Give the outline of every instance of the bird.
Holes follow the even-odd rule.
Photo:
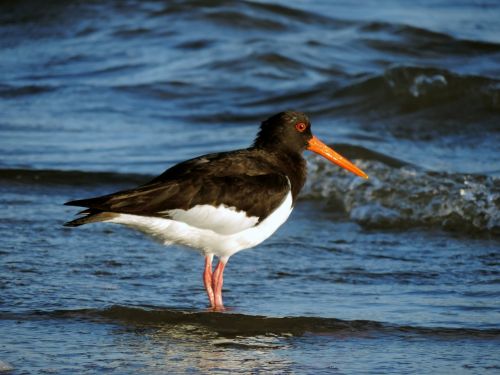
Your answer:
[[[363,178],[369,178],[364,172],[313,135],[311,129],[311,122],[306,114],[296,111],[285,111],[274,115],[263,121],[252,145],[245,149],[208,154],[187,160],[173,166],[149,182],[137,187],[94,198],[69,201],[64,205],[85,207],[78,218],[63,224],[69,227],[76,227],[84,224],[100,222],[121,224],[140,231],[167,245],[175,244],[198,250],[205,258],[203,281],[211,311],[225,311],[222,295],[224,269],[230,257],[242,250],[257,246],[273,234],[288,218],[306,181],[306,161],[303,156],[304,150],[309,150]],[[212,267],[214,256],[218,259],[217,266]]]

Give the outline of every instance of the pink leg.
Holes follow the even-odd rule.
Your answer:
[[[214,291],[212,286],[213,285],[212,276],[212,263],[213,255],[207,255],[205,258],[205,268],[203,278],[204,284],[209,300],[210,304],[212,308],[216,308],[215,307]]]
[[[220,311],[224,310],[222,298],[223,274],[225,266],[227,262],[227,258],[221,258],[218,263],[213,275],[213,282],[214,300],[215,304],[214,309]]]

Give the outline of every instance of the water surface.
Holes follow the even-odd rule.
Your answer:
[[[398,1],[337,2],[225,1],[132,1],[4,2],[0,7],[0,207],[0,370],[15,373],[357,373],[449,373],[482,374],[499,372],[500,328],[500,209],[500,33],[498,4],[419,0],[406,5]],[[309,113],[316,135],[353,160],[371,176],[366,182],[308,154],[309,180],[289,221],[266,243],[232,257],[226,270],[224,291],[228,312],[208,312],[201,277],[203,259],[198,253],[154,243],[140,234],[114,225],[91,225],[72,230],[61,226],[77,211],[61,204],[69,200],[103,194],[140,184],[179,161],[205,153],[244,147],[251,143],[260,120],[289,107]]]

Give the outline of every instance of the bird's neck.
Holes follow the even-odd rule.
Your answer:
[[[282,150],[265,150],[273,157],[269,158],[273,161],[274,170],[287,176],[290,181],[293,201],[294,205],[298,195],[305,183],[307,173],[306,162],[301,153]]]

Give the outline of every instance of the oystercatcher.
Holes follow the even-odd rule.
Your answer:
[[[307,116],[300,112],[288,111],[279,113],[263,121],[253,145],[247,149],[209,154],[185,161],[172,167],[151,181],[138,187],[95,198],[70,201],[65,205],[87,207],[80,214],[85,215],[64,225],[72,227],[95,222],[106,222],[122,224],[134,228],[147,234],[167,245],[175,243],[199,250],[206,257],[203,279],[211,308],[219,311],[224,309],[222,298],[223,272],[229,258],[239,251],[256,246],[273,234],[288,219],[306,179],[306,163],[302,155],[305,149],[318,153],[330,161],[364,178],[369,177],[353,164],[317,139],[311,132],[311,124]],[[219,258],[215,270],[211,269],[214,255]]]

